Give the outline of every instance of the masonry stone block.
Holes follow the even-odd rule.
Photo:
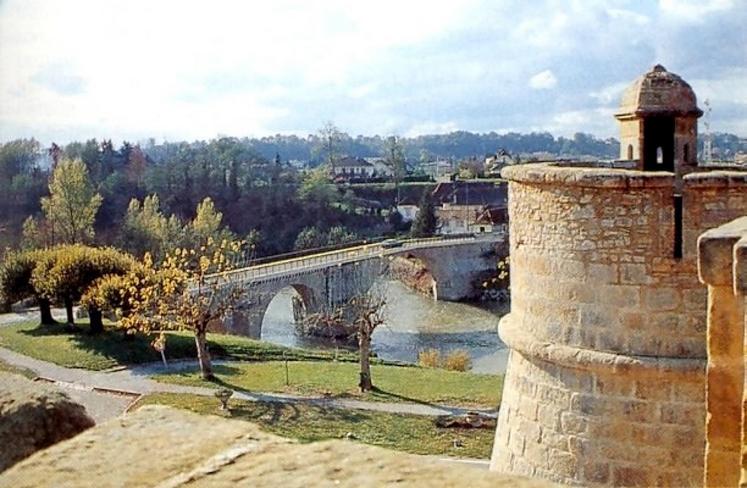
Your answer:
[[[675,177],[671,174],[555,164],[539,164],[508,168],[503,175],[509,180],[510,248],[512,276],[512,313],[502,319],[498,333],[511,350],[504,392],[516,389],[522,394],[522,404],[513,396],[503,397],[498,428],[526,437],[532,421],[541,426],[540,447],[514,453],[514,465],[494,453],[490,468],[510,473],[518,459],[533,466],[534,475],[583,486],[619,485],[645,486],[675,482],[689,486],[703,483],[705,438],[706,289],[698,280],[697,237],[707,230],[747,212],[747,181],[735,180],[729,174],[711,175],[706,183],[698,173],[685,176],[681,185],[684,215],[682,257],[675,256],[675,227],[672,195]],[[522,405],[530,411],[521,416]]]

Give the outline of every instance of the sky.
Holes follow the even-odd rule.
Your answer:
[[[747,135],[747,0],[387,0],[365,1],[333,0],[212,1],[174,0],[0,0],[0,141],[32,136],[44,143],[103,138],[119,141],[208,139],[219,136],[256,137],[277,134],[313,134],[328,120],[352,135],[415,135],[466,130],[475,132],[548,131],[557,136],[587,131],[600,137],[618,136],[613,116],[623,89],[657,62],[681,76],[695,88],[700,106],[709,99],[711,130]]]

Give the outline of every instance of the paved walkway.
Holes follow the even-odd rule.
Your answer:
[[[52,363],[25,356],[4,348],[0,348],[0,360],[12,365],[32,370],[40,377],[56,382],[60,386],[75,390],[106,392],[106,391],[119,392],[134,396],[152,393],[185,393],[212,396],[216,389],[207,387],[195,387],[157,382],[149,377],[155,373],[170,371],[196,366],[196,361],[183,361],[175,363],[166,368],[160,363],[155,363],[127,368],[115,371],[93,371],[63,367]],[[233,398],[251,401],[290,403],[303,403],[333,408],[352,409],[430,416],[447,415],[458,415],[474,410],[443,405],[411,403],[376,402],[351,399],[293,395],[289,394],[240,391],[235,391]],[[496,411],[480,410],[484,413],[494,415]],[[214,364],[225,364],[229,361],[215,361]]]

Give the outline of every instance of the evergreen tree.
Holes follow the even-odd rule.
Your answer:
[[[419,209],[416,217],[413,223],[411,231],[413,237],[430,237],[434,235],[437,229],[437,218],[435,214],[435,209],[428,190],[425,190],[422,195],[419,204]]]

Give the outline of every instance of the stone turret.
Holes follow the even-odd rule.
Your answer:
[[[621,159],[637,161],[636,169],[648,171],[674,171],[677,166],[693,166],[697,164],[697,119],[704,113],[697,107],[696,96],[690,85],[677,75],[669,72],[661,65],[656,65],[648,72],[640,77],[624,92],[619,110],[615,116],[621,122]]]
[[[635,82],[624,96],[620,115],[624,145],[634,145],[633,157],[640,159],[636,169],[621,169],[609,164],[524,164],[503,169],[502,176],[509,181],[511,313],[502,319],[498,332],[510,351],[491,464],[492,470],[543,478],[577,486],[689,486],[702,484],[704,445],[704,377],[706,350],[706,290],[698,280],[696,240],[702,232],[747,213],[747,171],[705,171],[694,163],[698,111],[691,88],[682,79],[658,66]],[[675,154],[669,171],[649,159],[651,146]]]

